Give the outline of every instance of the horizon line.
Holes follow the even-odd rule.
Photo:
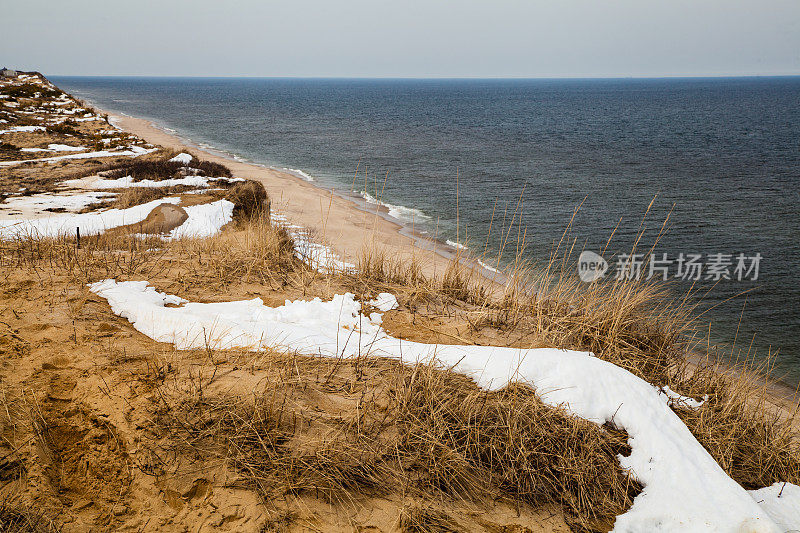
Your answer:
[[[208,79],[239,79],[243,78],[256,79],[295,79],[318,80],[438,80],[444,81],[449,80],[563,80],[646,80],[669,79],[719,79],[742,78],[783,78],[800,77],[800,72],[783,74],[713,74],[679,75],[629,76],[469,76],[325,76],[321,76],[239,75],[209,76],[200,75],[164,74],[47,74],[39,71],[45,76],[60,77],[88,77],[125,78],[185,78]]]

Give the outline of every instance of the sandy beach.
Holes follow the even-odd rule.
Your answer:
[[[375,247],[383,250],[390,256],[406,259],[414,257],[419,260],[425,272],[432,275],[440,273],[454,255],[451,247],[429,238],[407,235],[412,230],[387,218],[383,207],[363,201],[359,202],[344,197],[333,191],[325,189],[291,174],[259,165],[240,161],[201,148],[165,131],[150,121],[130,116],[108,112],[110,121],[125,130],[153,144],[177,150],[184,150],[202,154],[203,159],[221,163],[229,167],[235,176],[256,180],[264,185],[273,203],[273,208],[285,215],[290,222],[311,230],[317,240],[329,246],[346,262],[354,263],[363,247]],[[477,271],[484,271],[476,263]]]
[[[0,468],[15,473],[0,484],[0,495],[14,501],[14,512],[0,510],[0,530],[6,518],[38,519],[73,530],[165,530],[308,531],[487,531],[646,530],[655,520],[677,530],[740,531],[743,523],[796,523],[782,513],[800,499],[791,400],[779,398],[758,376],[700,361],[685,366],[681,325],[649,310],[663,294],[635,284],[582,284],[565,273],[565,290],[502,284],[473,256],[394,220],[388,207],[306,181],[296,174],[232,159],[160,129],[157,123],[124,115],[107,116],[59,91],[39,74],[26,74],[4,88],[14,98],[3,135],[3,212],[0,264],[6,269],[0,314],[1,393]],[[452,268],[454,256],[467,268]]]

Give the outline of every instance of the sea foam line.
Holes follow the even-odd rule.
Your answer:
[[[409,221],[428,220],[432,218],[420,210],[401,205],[396,205],[381,201],[363,190],[360,195],[366,202],[386,208],[388,211],[389,216],[393,217],[399,220]]]

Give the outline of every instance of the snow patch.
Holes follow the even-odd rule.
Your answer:
[[[64,155],[45,158],[26,160],[0,162],[0,166],[6,166],[15,165],[28,162],[50,162],[68,159],[75,159],[96,158],[122,156],[130,156],[137,157],[155,151],[156,148],[149,149],[136,146],[131,146],[128,150],[120,151],[110,151],[104,150],[98,151]]]
[[[0,130],[0,134],[5,134],[10,133],[21,132],[42,131],[47,129],[42,126],[17,126],[9,129],[4,130]]]
[[[800,487],[789,483],[783,483],[779,482],[770,486],[756,490],[749,491],[752,498],[763,508],[782,531],[788,532],[800,530]]]
[[[174,157],[169,160],[171,162],[176,162],[180,163],[184,165],[188,165],[194,157],[187,153],[180,153]]]
[[[67,211],[77,211],[87,206],[117,196],[113,193],[88,192],[79,194],[59,194],[45,193],[27,196],[18,196],[6,198],[6,201],[0,203],[0,207],[18,210],[24,210],[43,211],[49,209],[63,209]]]
[[[271,215],[271,222],[284,227],[292,238],[294,242],[295,256],[321,272],[327,273],[347,271],[355,270],[355,265],[342,261],[338,255],[328,246],[315,242],[308,231],[301,226],[290,224],[284,215],[273,211]]]
[[[184,223],[170,232],[167,239],[172,240],[184,238],[196,238],[209,237],[218,233],[224,225],[232,221],[234,205],[232,202],[223,199],[215,202],[185,207],[188,218]]]
[[[136,181],[130,176],[126,176],[117,179],[93,178],[82,178],[61,182],[61,185],[95,189],[141,188],[156,188],[176,186],[181,185],[195,187],[209,187],[209,181],[224,181],[230,183],[245,181],[244,178],[227,178],[223,177],[215,178],[211,178],[200,176],[188,176],[181,178],[172,178],[158,181],[147,179]]]
[[[60,215],[43,218],[7,220],[0,220],[0,239],[21,238],[30,236],[37,237],[56,237],[62,235],[74,235],[79,228],[82,236],[99,234],[109,229],[139,222],[145,219],[152,209],[163,203],[180,204],[180,198],[164,198],[125,209],[111,209],[103,211],[79,214]]]
[[[350,293],[334,296],[332,300],[288,301],[281,307],[267,307],[261,299],[215,303],[185,303],[182,307],[170,308],[163,306],[178,297],[157,292],[144,281],[119,283],[110,279],[89,285],[91,291],[108,300],[113,312],[128,319],[137,330],[158,341],[172,343],[179,349],[205,348],[220,349],[242,347],[251,349],[280,348],[316,356],[362,356],[366,353],[403,360],[408,363],[434,360],[456,371],[472,376],[483,389],[498,390],[512,381],[523,381],[533,386],[546,404],[563,407],[573,414],[601,425],[608,421],[629,434],[630,457],[619,456],[620,464],[645,486],[628,511],[616,518],[614,532],[779,532],[767,509],[775,500],[773,492],[758,493],[767,505],[763,508],[719,467],[652,385],[625,370],[588,353],[545,348],[532,350],[487,346],[434,345],[405,341],[388,336],[377,320],[362,316],[360,303]],[[800,527],[794,515],[786,515],[792,527]]]
[[[703,406],[706,401],[708,401],[708,394],[704,395],[702,402],[690,397],[683,396],[671,390],[670,387],[665,385],[658,390],[667,397],[667,402],[669,406],[686,408],[692,410],[696,410]]]
[[[399,306],[398,302],[396,298],[393,294],[389,293],[381,293],[376,296],[376,298],[367,303],[378,309],[383,312],[389,311],[395,309]]]

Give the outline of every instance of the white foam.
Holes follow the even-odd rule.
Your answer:
[[[495,273],[499,273],[501,272],[497,269],[487,264],[480,259],[477,259],[477,263],[478,262],[480,266],[489,271]]]
[[[297,176],[307,181],[312,182],[316,181],[314,177],[299,169],[294,169],[285,167],[280,169]]]
[[[420,210],[400,205],[395,205],[381,201],[366,192],[362,191],[361,196],[369,203],[383,207],[387,209],[389,216],[393,217],[399,220],[408,221],[428,220],[431,218]]]

